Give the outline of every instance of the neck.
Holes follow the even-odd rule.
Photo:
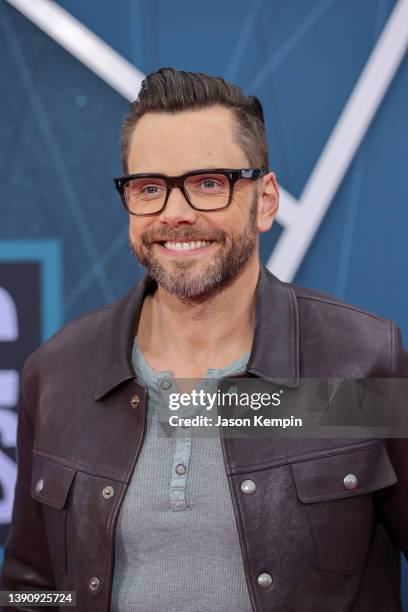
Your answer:
[[[150,361],[158,363],[165,352],[167,361],[173,359],[177,361],[181,359],[190,364],[192,369],[205,370],[209,367],[222,367],[251,349],[255,319],[255,293],[259,272],[259,260],[254,258],[250,260],[228,286],[204,299],[196,300],[192,299],[186,300],[171,294],[159,286],[153,296],[149,296],[144,300],[137,335],[139,345],[143,353],[150,357]]]

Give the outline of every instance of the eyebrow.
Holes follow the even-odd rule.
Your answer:
[[[229,168],[229,166],[222,165],[218,164],[218,165],[205,166],[192,168],[186,170],[175,175],[171,174],[171,175],[161,171],[153,170],[144,170],[132,171],[128,170],[127,174],[160,174],[164,176],[182,176],[191,172],[203,170],[203,171],[208,170],[213,170],[220,169]]]

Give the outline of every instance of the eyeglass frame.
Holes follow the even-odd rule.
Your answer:
[[[256,180],[264,176],[270,171],[268,168],[264,167],[260,168],[233,169],[225,168],[215,168],[194,170],[178,176],[172,176],[156,173],[151,173],[131,174],[113,178],[115,187],[119,194],[123,205],[129,214],[140,217],[157,215],[162,213],[167,204],[171,190],[175,187],[179,187],[187,202],[194,210],[201,212],[216,212],[228,208],[231,204],[233,196],[234,187],[237,181],[243,179]],[[227,204],[221,208],[209,209],[197,208],[191,201],[185,186],[185,181],[192,176],[206,175],[207,174],[220,174],[229,178],[229,196]],[[162,179],[166,185],[166,195],[162,207],[157,211],[153,213],[136,213],[129,210],[124,193],[124,188],[127,183],[134,179],[142,178]]]

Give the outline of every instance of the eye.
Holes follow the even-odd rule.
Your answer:
[[[134,178],[126,186],[126,190],[127,196],[133,199],[149,200],[162,197],[166,190],[166,185],[159,180],[154,180],[146,178],[139,178],[141,179]]]
[[[208,178],[201,181],[201,186],[206,189],[210,189],[215,187],[219,185],[214,179],[210,179]]]
[[[159,187],[156,185],[147,185],[145,186],[140,188],[140,192],[143,193],[150,194],[154,194],[158,192],[159,191]]]
[[[212,174],[208,174],[210,175],[192,176],[186,181],[186,187],[196,193],[208,194],[210,195],[217,194],[224,191],[228,189],[228,179],[224,175]]]

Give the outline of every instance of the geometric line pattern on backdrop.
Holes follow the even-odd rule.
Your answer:
[[[408,0],[398,0],[352,93],[325,146],[298,200],[285,190],[281,188],[281,204],[277,219],[283,229],[266,266],[283,280],[292,281],[330,205],[405,54],[408,43]],[[128,100],[133,101],[144,76],[140,71],[60,6],[49,0],[6,0]]]
[[[408,43],[408,0],[399,0],[393,10],[321,154],[303,190],[298,202],[286,202],[278,219],[285,227],[268,261],[268,268],[285,280],[292,281],[337,191],[404,56]]]
[[[63,153],[53,130],[52,123],[39,93],[36,82],[25,55],[17,33],[14,28],[12,23],[7,14],[3,14],[0,22],[0,26],[8,43],[11,54],[17,68],[16,77],[19,77],[37,127],[45,145],[48,150],[51,162],[67,206],[66,210],[70,211],[85,252],[93,265],[105,302],[111,302],[115,298],[110,281],[107,277],[106,270],[98,267],[100,255],[96,245],[94,236],[75,187],[65,162]]]

